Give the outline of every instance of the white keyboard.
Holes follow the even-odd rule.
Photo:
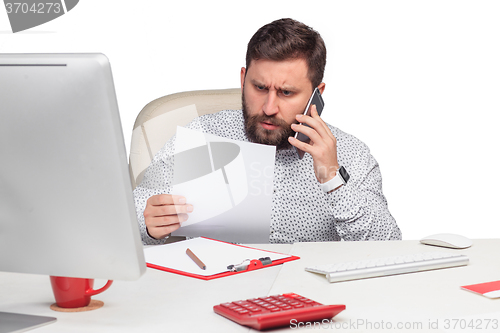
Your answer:
[[[336,282],[376,277],[407,273],[417,272],[436,269],[447,268],[467,265],[469,261],[468,257],[465,255],[447,252],[425,252],[409,255],[377,258],[366,260],[322,265],[307,267],[304,270],[315,273],[325,274],[329,282]]]

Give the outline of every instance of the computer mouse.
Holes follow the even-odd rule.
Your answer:
[[[427,245],[431,245],[444,247],[458,249],[462,249],[470,247],[473,244],[471,240],[464,236],[459,235],[450,233],[443,233],[439,234],[436,234],[425,237],[420,240],[420,242]]]

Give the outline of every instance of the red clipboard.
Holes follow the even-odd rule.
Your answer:
[[[238,271],[226,271],[219,273],[211,275],[203,275],[185,271],[148,262],[146,257],[147,267],[181,275],[200,279],[205,280],[210,280],[228,276],[235,275],[255,270],[278,265],[282,264],[286,262],[295,260],[300,259],[300,257],[291,255],[287,255],[287,257],[274,260],[270,263],[264,265],[259,258],[252,258],[246,270]],[[229,243],[217,240],[204,237],[200,237],[200,238],[211,241],[218,242],[225,244],[229,246],[233,246],[247,249],[259,251],[262,255],[268,254],[272,256],[274,254],[281,255],[285,255],[281,253],[259,249],[242,245]],[[175,243],[170,243],[173,244],[182,243],[182,241]],[[232,263],[228,261],[227,265]],[[236,264],[234,261],[232,264]]]

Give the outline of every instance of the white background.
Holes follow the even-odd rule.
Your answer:
[[[389,208],[402,230],[404,239],[416,239],[436,232],[454,232],[473,238],[500,237],[498,206],[500,190],[498,112],[500,108],[500,1],[421,0],[315,1],[156,1],[80,0],[79,4],[64,16],[28,31],[12,34],[5,9],[0,8],[0,52],[102,52],[111,60],[127,151],[135,118],[144,105],[157,97],[182,91],[239,87],[239,72],[244,63],[247,42],[259,27],[278,18],[292,17],[311,26],[322,34],[328,48],[324,117],[325,121],[364,140],[380,164]]]

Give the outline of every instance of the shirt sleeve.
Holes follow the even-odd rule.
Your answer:
[[[352,155],[347,158],[339,157],[339,163],[345,167],[350,176],[348,184],[329,194],[331,212],[335,221],[335,228],[340,237],[347,241],[376,240],[402,240],[401,232],[389,211],[386,199],[382,191],[382,179],[378,163],[372,155],[366,145],[358,141]]]
[[[137,217],[139,225],[142,241],[144,245],[153,245],[164,244],[168,237],[160,240],[151,237],[148,232],[145,223],[144,215],[143,214],[148,200],[151,196],[160,194],[171,193],[171,188],[170,183],[172,178],[173,168],[173,140],[170,140],[155,156],[150,165],[146,170],[142,181],[133,191]]]

